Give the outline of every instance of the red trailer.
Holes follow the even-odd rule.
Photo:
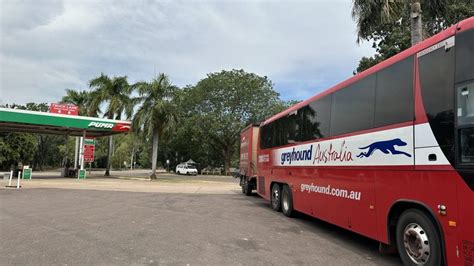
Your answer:
[[[258,126],[250,126],[242,132],[241,159],[241,183],[244,193],[249,194],[252,189],[270,202],[273,209],[290,216],[296,211],[315,217],[379,241],[383,250],[398,250],[404,265],[474,265],[474,16],[347,80],[266,120]],[[255,147],[247,142],[257,139]],[[256,159],[255,168],[251,167]]]
[[[247,195],[251,195],[252,190],[256,188],[256,183],[255,185],[257,170],[257,149],[258,139],[259,125],[255,124],[251,124],[242,130],[240,138],[240,184],[242,188],[242,192]]]

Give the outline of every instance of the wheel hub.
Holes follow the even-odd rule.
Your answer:
[[[428,236],[423,228],[419,225],[415,223],[411,223],[406,226],[404,232],[403,238],[405,250],[410,259],[415,263],[420,265],[424,264],[428,261],[430,254],[430,245],[429,241]]]
[[[278,204],[280,195],[279,196],[279,191],[276,189],[275,188],[272,192],[272,196],[273,200],[272,203],[275,208]]]

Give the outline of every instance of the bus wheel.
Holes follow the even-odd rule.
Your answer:
[[[281,196],[280,198],[281,190],[279,184],[275,183],[272,187],[271,196],[271,205],[272,209],[276,211],[280,211],[281,209]]]
[[[281,194],[281,208],[284,215],[288,217],[292,217],[293,213],[293,203],[292,194],[291,190],[288,185],[284,185]]]
[[[410,209],[402,213],[397,224],[396,231],[396,237],[397,245],[401,259],[404,265],[442,265],[442,252],[440,243],[440,239],[437,228],[433,221],[423,212],[417,209]]]

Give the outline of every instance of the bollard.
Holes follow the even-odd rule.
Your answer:
[[[20,187],[20,178],[22,173],[23,172],[19,171],[17,182],[17,189],[21,188]]]
[[[8,186],[11,186],[12,179],[13,173],[13,171],[10,172],[9,182]]]

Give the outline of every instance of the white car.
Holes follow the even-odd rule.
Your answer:
[[[183,164],[178,164],[176,168],[176,173],[178,174],[193,175],[197,175],[198,173],[197,168],[196,170],[195,166]]]

